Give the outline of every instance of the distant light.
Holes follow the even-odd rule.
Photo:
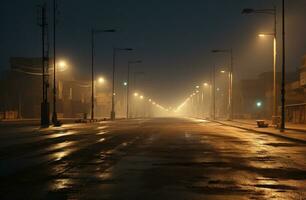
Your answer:
[[[197,85],[196,88],[199,89],[201,87]]]
[[[208,83],[206,83],[202,84],[206,87],[208,86]]]
[[[150,99],[147,101],[152,102],[152,100]]]
[[[141,94],[140,99],[144,99],[144,95],[143,97]]]
[[[262,102],[260,101],[259,100],[256,104],[256,105],[258,108],[262,107]]]
[[[105,83],[105,79],[103,77],[99,77],[98,80],[99,83],[101,84]]]
[[[225,70],[221,70],[220,73],[225,73],[226,71]]]
[[[135,97],[139,96],[139,95],[136,91],[134,94]]]
[[[68,67],[66,61],[62,60],[60,60],[57,65],[58,69],[58,71],[62,71],[60,72],[66,71]]]
[[[220,91],[220,88],[217,88],[217,91]]]
[[[263,34],[259,34],[258,36],[261,37],[265,37],[267,35]]]
[[[196,92],[197,93],[199,93],[198,89]]]
[[[126,86],[129,84],[126,82],[124,82],[123,85]]]

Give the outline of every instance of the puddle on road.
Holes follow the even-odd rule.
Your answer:
[[[267,145],[275,147],[295,147],[300,146],[300,145],[293,143],[265,143],[265,145]]]
[[[46,136],[47,139],[51,139],[65,136],[72,135],[77,133],[77,131],[61,131],[59,132],[55,132]]]
[[[103,135],[109,132],[107,131],[102,131],[95,134],[98,135]]]
[[[103,130],[109,127],[110,126],[100,126],[95,129],[99,130]]]

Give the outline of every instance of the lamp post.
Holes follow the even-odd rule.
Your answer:
[[[49,82],[47,76],[48,69],[49,65],[48,66],[49,58],[49,53],[47,49],[46,48],[46,32],[48,24],[47,23],[46,7],[46,3],[44,3],[44,4],[40,6],[41,12],[41,21],[37,24],[41,27],[42,51],[42,95],[41,112],[41,116],[40,120],[42,128],[43,127],[48,127],[50,122],[49,115],[49,107],[48,96]]]
[[[206,116],[210,117],[208,116],[212,116],[212,84],[211,80],[208,84],[208,82],[203,83],[203,87],[204,87],[203,91],[206,89],[204,88],[208,88],[209,93],[208,91],[209,96],[208,94],[209,97],[207,98],[209,103],[209,106],[207,110],[208,115]],[[204,100],[203,101],[204,103]]]
[[[104,33],[109,32],[107,33],[112,33],[117,31],[115,29],[101,30],[96,29],[92,28],[91,31],[91,55],[92,53],[91,58],[91,119],[93,122],[94,118],[94,78],[95,80],[94,73],[94,44],[95,34]]]
[[[212,91],[213,89],[213,94],[212,99],[213,97],[213,102],[212,106],[214,107],[212,107],[213,111],[213,120],[214,120],[216,119],[215,114],[216,109],[214,108],[216,108],[215,103],[216,90],[215,77],[215,65],[213,66],[212,79],[213,87]]]
[[[286,79],[285,75],[286,71],[285,64],[285,43],[285,0],[282,0],[282,76],[281,93],[281,125],[280,129],[282,133],[283,132],[285,131],[285,91],[286,93],[285,89]]]
[[[52,123],[55,125],[59,125],[59,122],[57,118],[56,103],[56,20],[57,22],[56,16],[56,12],[57,8],[56,4],[56,0],[53,0],[53,35],[53,68],[54,66],[53,73],[53,106]]]
[[[142,61],[141,60],[138,60],[134,61],[128,61],[127,77],[127,95],[126,93],[127,98],[126,111],[126,117],[128,120],[129,116],[129,110],[130,104],[129,106],[130,94],[129,96],[130,90],[130,70],[131,64],[135,64],[142,63]]]
[[[231,49],[220,49],[222,50],[217,49],[216,50],[212,50],[212,53],[229,53],[230,55],[230,61],[229,78],[229,91],[228,108],[228,120],[232,120],[233,118],[233,50]]]
[[[112,77],[112,104],[110,116],[111,120],[115,120],[115,72],[116,68],[114,67],[116,67],[115,63],[116,59],[116,52],[119,51],[131,51],[134,49],[130,48],[114,48],[113,51],[113,60]]]
[[[269,35],[274,36],[273,41],[273,114],[272,118],[273,124],[276,124],[277,110],[277,88],[276,72],[277,52],[276,39],[277,41],[277,11],[275,6],[271,9],[253,9],[249,8],[243,9],[242,14],[252,14],[252,13],[256,14],[260,14],[273,15],[274,19],[274,31],[273,33],[263,34],[259,34],[260,37],[265,37],[263,36]]]

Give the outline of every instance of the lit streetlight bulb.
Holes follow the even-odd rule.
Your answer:
[[[262,38],[266,36],[265,34],[258,34],[258,36]]]
[[[61,72],[66,71],[68,67],[66,61],[62,60],[60,60],[57,65],[59,71]]]
[[[99,83],[101,84],[105,83],[105,79],[103,77],[99,77],[98,80]]]

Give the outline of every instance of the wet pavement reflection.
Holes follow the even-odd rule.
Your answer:
[[[13,142],[14,137],[6,136],[1,142],[1,163],[0,167],[1,175],[0,199],[148,199],[238,199],[306,199],[306,145],[268,135],[251,132],[229,127],[203,120],[165,118],[159,119],[134,120],[80,125],[66,125],[60,128],[38,129],[14,134],[19,138],[18,142]],[[8,134],[14,131],[8,129]]]

